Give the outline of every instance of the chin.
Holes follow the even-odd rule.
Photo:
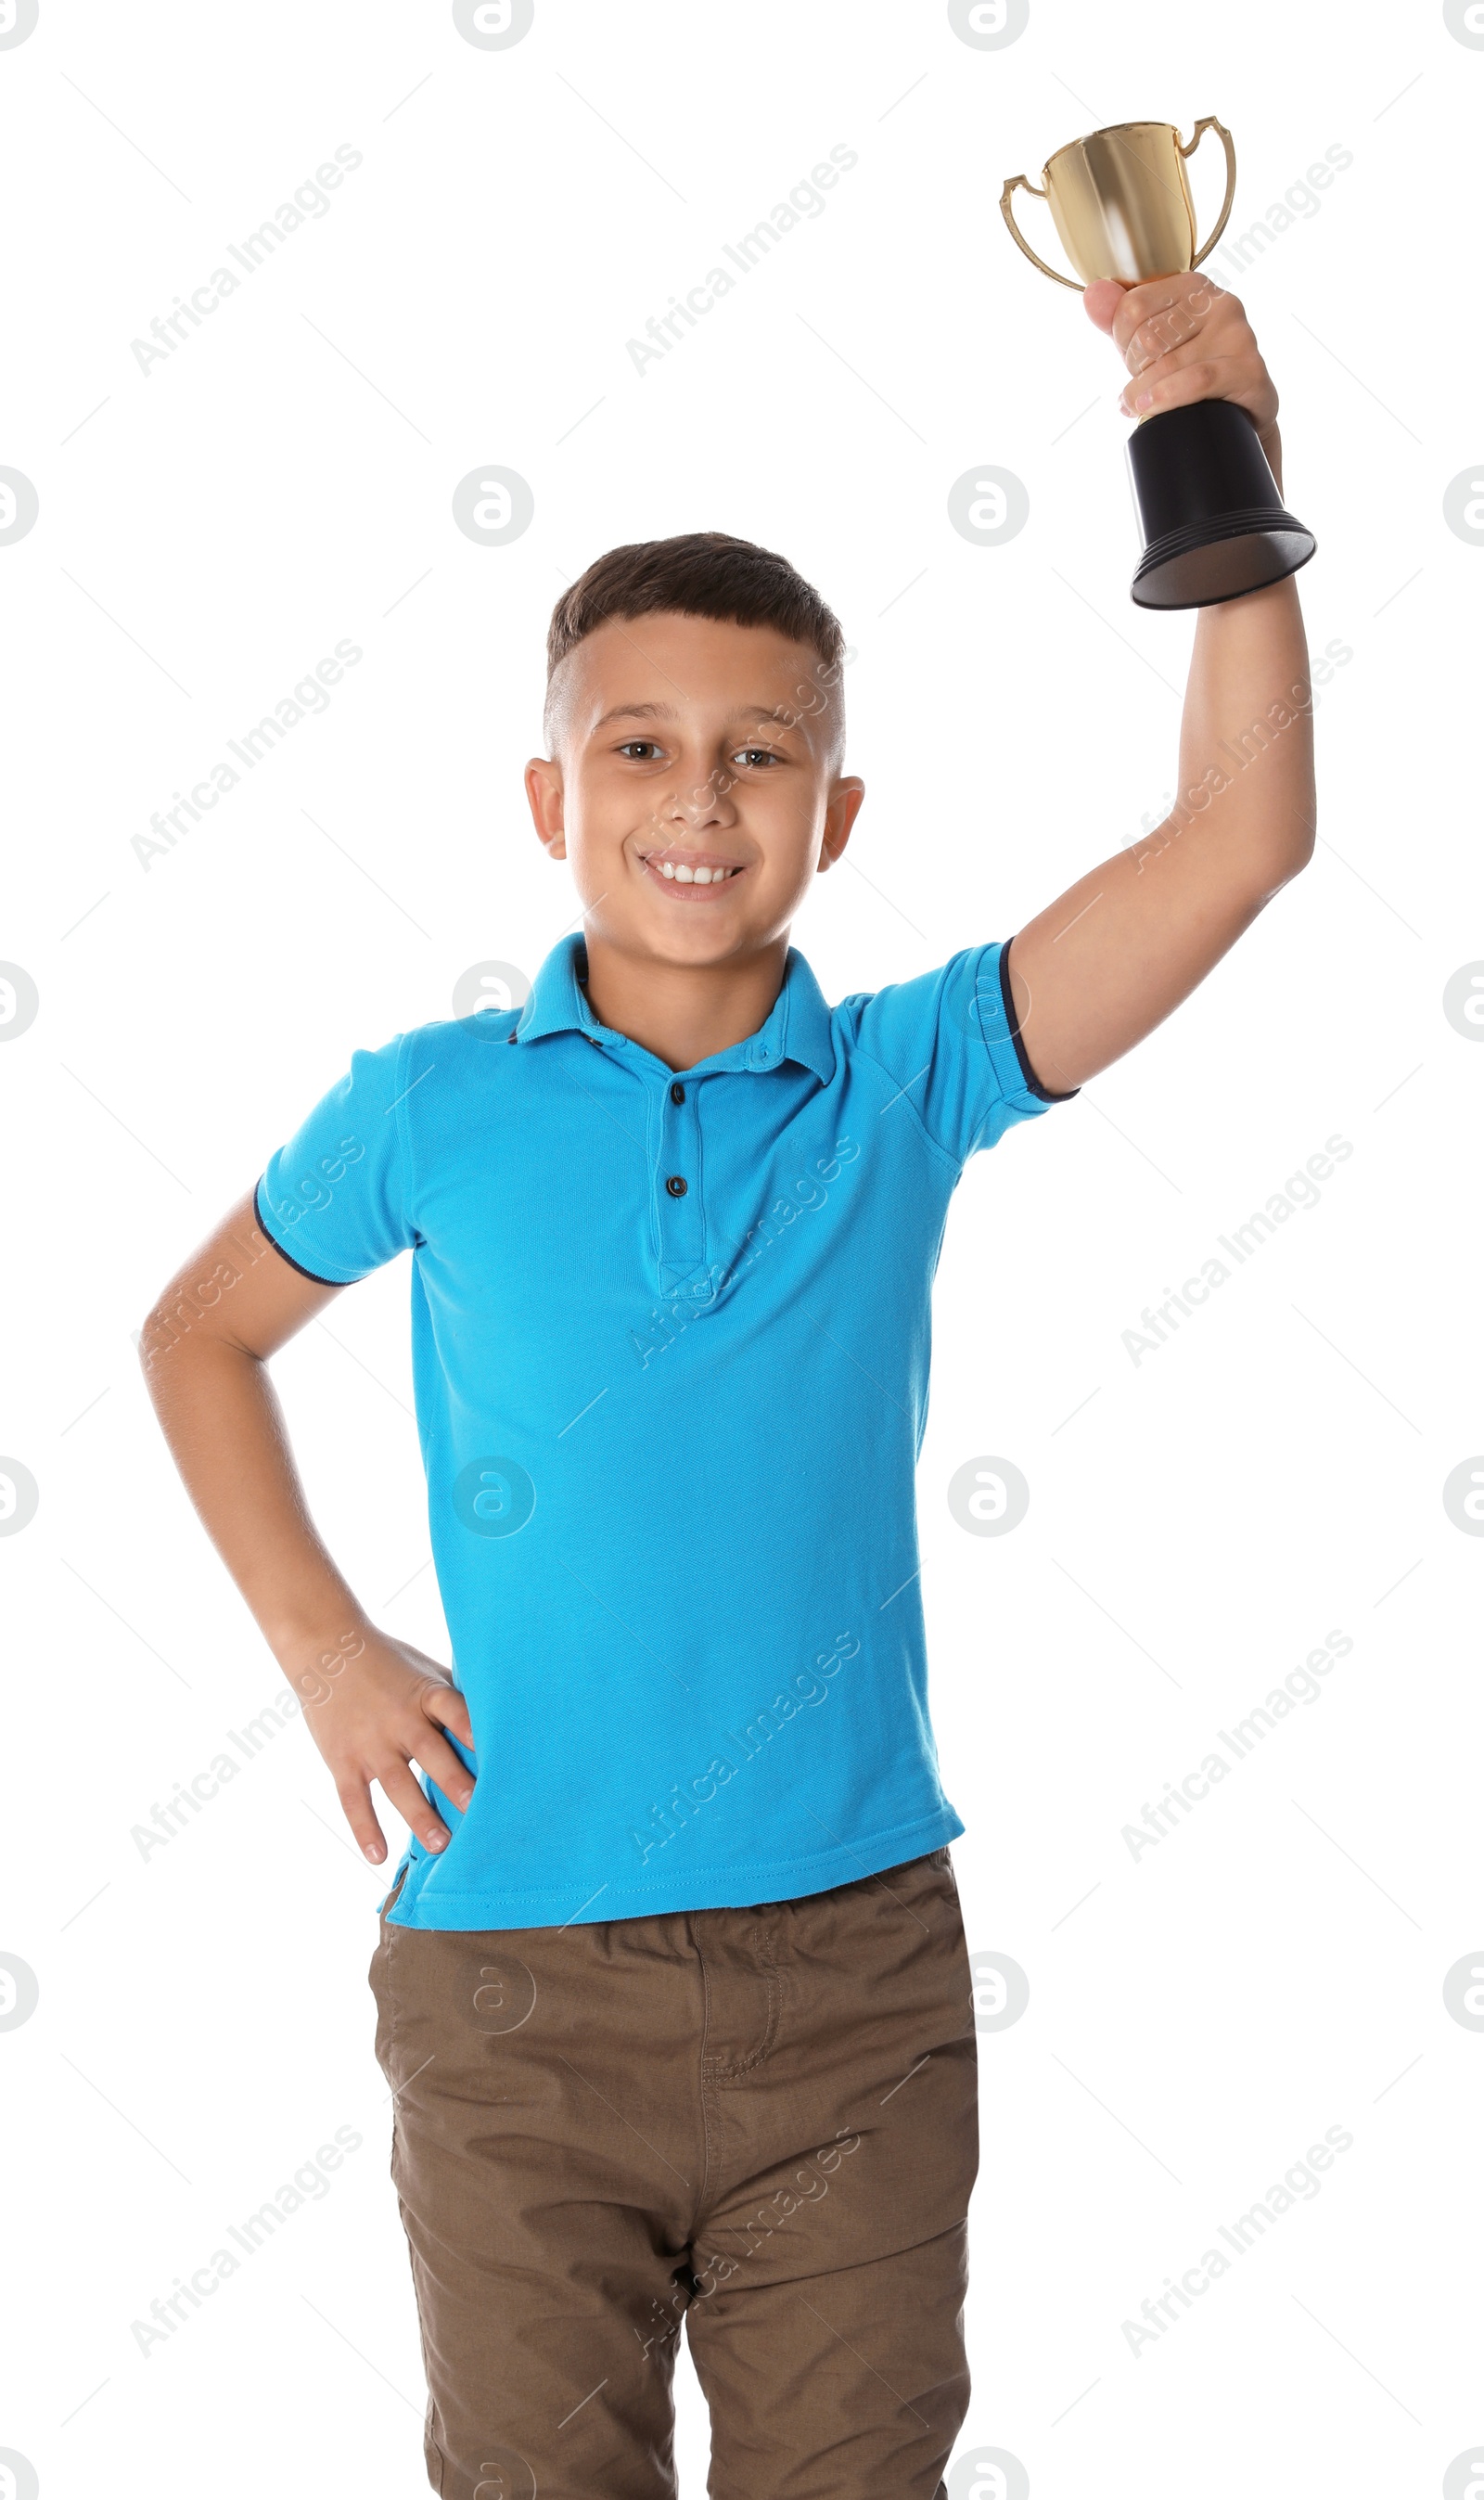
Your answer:
[[[653,958],[679,965],[693,965],[723,961],[741,952],[746,952],[757,942],[753,932],[734,926],[723,931],[720,927],[684,929],[647,927],[635,934],[641,950]]]

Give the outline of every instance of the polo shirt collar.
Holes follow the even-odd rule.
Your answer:
[[[580,935],[569,935],[560,940],[540,967],[515,1030],[518,1041],[534,1040],[568,1029],[594,1036],[598,1028],[577,975],[579,968],[585,972],[585,950]]]
[[[822,1081],[829,1082],[835,1064],[829,1009],[806,957],[790,946],[785,959],[784,979],[767,1019],[757,1033],[716,1056],[723,1067],[771,1069],[789,1059],[810,1069]],[[562,938],[540,967],[514,1035],[519,1041],[527,1041],[573,1030],[597,1040],[607,1034],[592,1013],[585,994],[586,949],[580,932]]]

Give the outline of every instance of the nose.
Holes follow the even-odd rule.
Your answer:
[[[731,779],[723,767],[718,766],[701,781],[678,787],[665,798],[659,811],[666,821],[692,829],[728,823],[735,820],[735,809],[730,799]]]

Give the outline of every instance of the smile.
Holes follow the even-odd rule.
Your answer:
[[[653,853],[643,857],[643,869],[650,879],[664,886],[672,897],[688,903],[713,899],[719,892],[737,881],[745,872],[742,864],[723,861],[701,854]]]

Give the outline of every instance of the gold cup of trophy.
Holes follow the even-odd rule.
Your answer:
[[[1205,259],[1226,227],[1235,193],[1236,156],[1232,135],[1217,118],[1198,120],[1188,143],[1171,124],[1140,121],[1114,125],[1066,144],[1045,162],[1039,186],[1022,174],[1006,180],[1000,202],[1006,224],[1026,258],[1055,282],[1078,289],[1105,278],[1127,285],[1193,270]],[[1284,578],[1313,556],[1314,536],[1285,509],[1251,418],[1232,401],[1205,399],[1144,418],[1129,439],[1128,459],[1143,551],[1130,589],[1136,603],[1152,609],[1184,609],[1215,604]],[[1198,225],[1185,165],[1207,130],[1217,133],[1226,154],[1226,190],[1221,212],[1204,244],[1198,244]],[[1019,230],[1012,203],[1017,188],[1044,201],[1075,278],[1067,276],[1043,260]]]

